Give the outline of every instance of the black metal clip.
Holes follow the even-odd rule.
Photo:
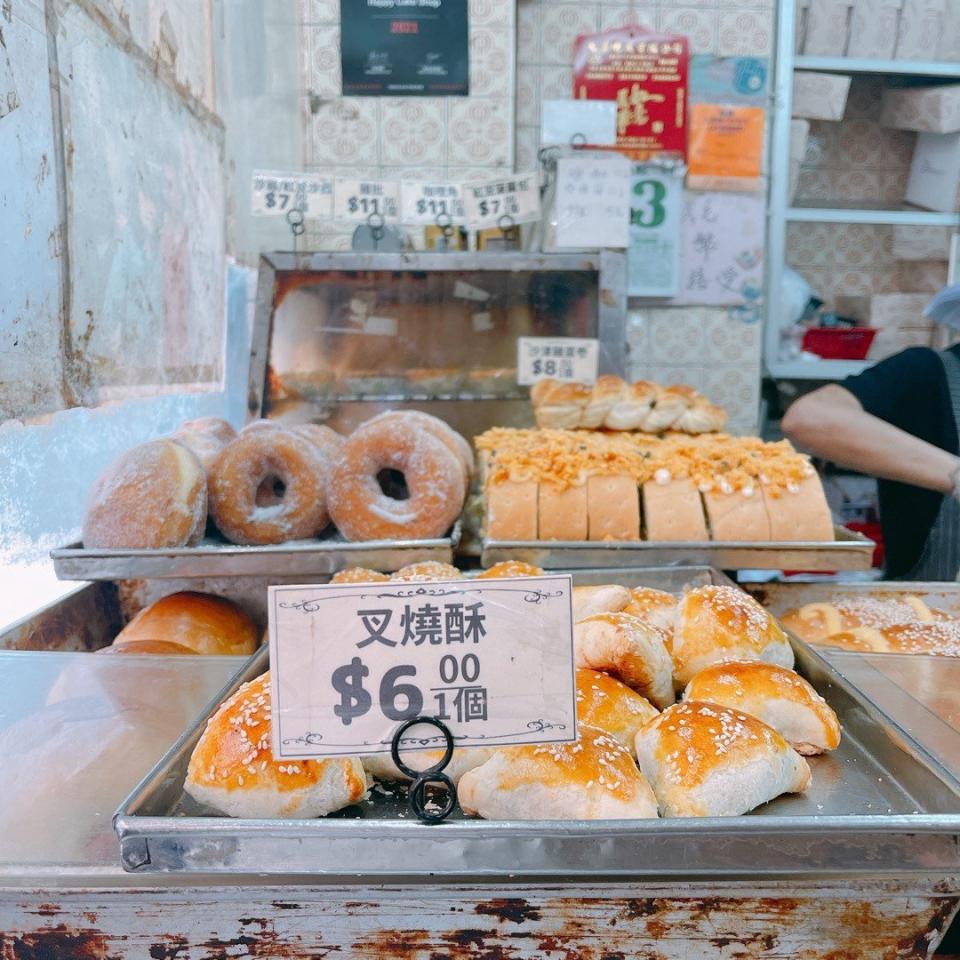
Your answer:
[[[394,763],[402,773],[412,780],[408,793],[408,802],[411,810],[421,822],[429,824],[439,823],[446,819],[456,806],[457,800],[457,790],[451,779],[442,772],[450,762],[454,751],[454,739],[452,733],[444,723],[436,717],[424,716],[416,716],[403,722],[394,734],[391,744],[391,755]],[[445,748],[444,755],[438,763],[422,771],[416,771],[405,764],[400,757],[400,742],[403,735],[410,727],[425,724],[433,726],[440,730],[445,740]],[[446,801],[443,807],[436,813],[426,807],[426,787],[430,785],[440,785],[446,789]]]
[[[286,214],[286,220],[293,236],[293,248],[295,254],[297,251],[298,239],[305,231],[305,217],[303,209],[295,206],[290,208]]]
[[[441,212],[435,216],[435,224],[440,231],[444,239],[444,249],[450,249],[452,239],[454,232],[452,218],[449,213]]]

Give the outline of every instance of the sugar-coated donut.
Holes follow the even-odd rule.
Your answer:
[[[329,582],[332,584],[349,584],[383,582],[387,582],[390,578],[385,574],[365,568],[359,567],[354,567],[337,572],[333,575]]]
[[[248,423],[241,428],[238,435],[245,435],[262,431],[263,430],[285,430],[286,428],[279,422],[265,418],[259,418]]]
[[[297,425],[291,428],[291,432],[304,438],[316,446],[325,457],[331,463],[342,451],[345,438],[331,428],[324,425],[310,423]]]
[[[200,461],[206,471],[209,471],[213,461],[222,449],[236,437],[237,433],[227,421],[214,417],[207,417],[184,422],[170,438],[191,450]]]
[[[284,429],[244,431],[224,449],[214,462],[209,479],[210,510],[217,527],[231,541],[241,544],[271,544],[317,536],[329,523],[324,486],[327,473],[327,464],[317,448],[305,439]]]
[[[466,482],[462,464],[443,442],[409,419],[385,417],[370,421],[355,430],[347,440],[331,475],[328,494],[331,517],[343,536],[350,541],[385,539],[420,539],[442,536],[450,529],[462,509],[466,491]],[[383,493],[378,477],[387,470],[403,476],[408,497],[394,498]]]
[[[438,561],[425,561],[404,566],[389,578],[393,581],[425,582],[441,580],[463,579],[463,575],[459,569],[450,564]]]
[[[187,447],[169,439],[160,439],[137,446],[119,456],[97,477],[89,496],[82,530],[83,546],[105,548],[160,548],[181,547],[200,540],[206,522],[207,508],[207,486],[205,473],[199,460]]]
[[[373,423],[404,421],[415,425],[439,439],[454,453],[463,467],[468,484],[474,472],[474,455],[471,445],[458,433],[442,420],[432,415],[417,410],[403,410],[401,411],[388,411],[372,418],[361,426],[361,428]]]

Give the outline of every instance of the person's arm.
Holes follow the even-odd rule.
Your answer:
[[[782,422],[782,429],[790,440],[819,457],[869,475],[910,484],[942,493],[953,493],[960,460],[952,454],[866,412],[853,394],[838,385],[829,385],[812,392],[796,401],[788,410]]]

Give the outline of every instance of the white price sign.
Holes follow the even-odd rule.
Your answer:
[[[525,222],[534,222],[540,219],[541,213],[539,179],[536,173],[515,176],[501,180],[467,184],[462,187],[467,224],[474,230],[506,227]]]
[[[570,575],[518,579],[310,586],[273,586],[269,588],[269,623],[274,757],[294,759],[388,752],[395,731],[403,721],[424,714],[439,718],[450,729],[458,746],[489,746],[549,742],[573,742],[577,736]],[[426,749],[444,745],[441,735],[437,743],[420,741],[410,749]]]
[[[429,225],[460,224],[465,223],[465,215],[461,189],[458,185],[446,183],[442,184],[415,182],[401,182],[401,219],[403,223],[413,225]]]
[[[607,158],[571,156],[559,159],[557,163],[556,216],[557,225],[556,244],[557,248],[627,248],[629,241],[631,162],[625,157],[612,153]]]
[[[531,385],[542,379],[554,379],[559,381],[591,384],[597,379],[599,356],[599,341],[592,338],[555,338],[521,337],[517,341],[517,382],[521,385]]]
[[[309,174],[262,171],[255,171],[252,179],[251,212],[257,216],[284,216],[292,209],[302,210],[305,219],[329,219],[333,211],[333,180],[326,177]]]
[[[335,182],[333,219],[337,220],[357,222],[367,222],[372,215],[377,223],[381,217],[386,222],[395,222],[399,221],[400,205],[400,187],[398,182],[349,179],[338,178]]]

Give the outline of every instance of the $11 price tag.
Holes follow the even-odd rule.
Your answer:
[[[463,224],[465,220],[464,206],[460,187],[454,184],[435,184],[416,182],[401,182],[401,219],[403,223],[412,225]]]
[[[530,173],[501,180],[467,184],[463,186],[464,209],[468,225],[475,230],[507,226],[539,220],[541,215],[540,193],[538,174]]]
[[[398,182],[345,179],[336,178],[334,190],[333,219],[338,220],[356,222],[367,222],[370,217],[378,218],[382,217],[385,222],[395,222],[399,221],[400,203],[400,188]]]
[[[521,337],[517,341],[517,382],[521,385],[531,385],[542,379],[552,379],[564,382],[591,384],[597,379],[599,356],[599,341],[592,338],[555,338]]]
[[[307,586],[274,586],[269,588],[269,622],[274,756],[291,760],[388,752],[395,730],[405,720],[425,713],[445,722],[460,747],[572,741],[577,738],[570,575],[521,579]],[[442,748],[443,737],[418,743],[409,749]]]
[[[254,216],[286,216],[289,210],[295,208],[301,210],[307,219],[329,219],[333,211],[333,180],[319,175],[262,171],[255,171],[252,178],[251,211]]]

